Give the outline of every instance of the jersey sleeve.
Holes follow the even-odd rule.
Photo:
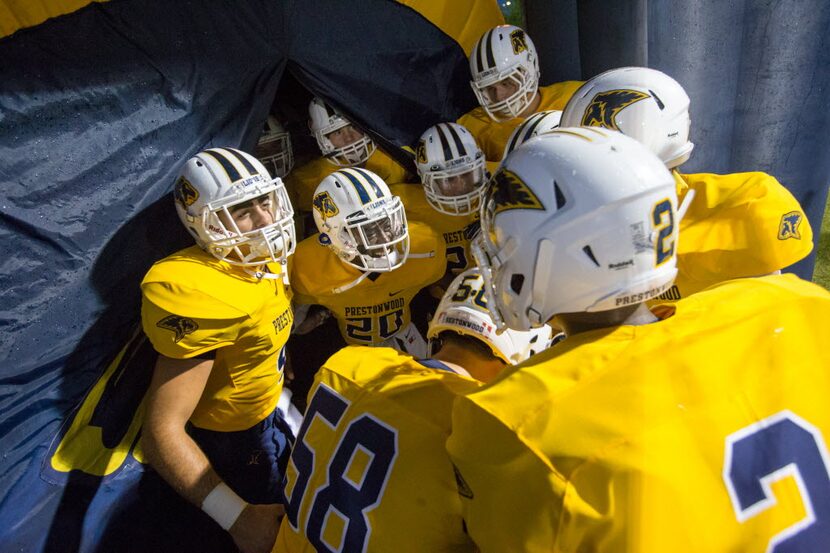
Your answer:
[[[214,298],[200,291],[188,290],[178,290],[178,297],[175,305],[162,301],[166,295],[174,293],[169,286],[154,282],[143,285],[142,312],[142,327],[157,352],[168,357],[179,359],[192,358],[214,349],[232,344],[237,337],[239,324],[246,316],[238,311],[234,317],[232,311],[225,309],[216,313],[220,318],[206,317],[205,305],[217,302]],[[202,306],[195,314],[183,307],[189,304]]]
[[[727,278],[758,276],[770,273],[786,267],[806,257],[813,248],[811,227],[800,205],[790,192],[773,177],[761,172],[726,175],[701,174],[684,176],[695,194],[688,213],[688,224],[681,223],[680,255],[685,255],[689,262],[689,272],[695,276],[723,275]]]

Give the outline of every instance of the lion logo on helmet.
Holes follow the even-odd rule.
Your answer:
[[[339,209],[327,191],[324,191],[314,196],[312,203],[315,210],[317,210],[324,219],[327,219],[336,215],[339,213]]]
[[[619,131],[618,127],[615,120],[618,113],[623,109],[636,102],[652,97],[648,94],[640,91],[627,89],[614,90],[597,93],[585,111],[581,122],[581,126],[586,126],[601,127]]]
[[[426,144],[425,140],[421,139],[418,144],[416,150],[416,162],[419,164],[426,164],[428,160],[426,150]]]
[[[527,46],[526,36],[524,31],[520,29],[516,29],[510,33],[510,39],[513,53],[517,55],[524,51],[527,51],[528,47]]]
[[[174,199],[181,204],[182,208],[186,210],[199,198],[199,192],[189,181],[182,176],[177,181],[174,188]]]
[[[541,202],[529,187],[515,173],[503,168],[494,175],[489,193],[488,203],[491,207],[493,216],[504,211],[516,209],[543,210],[545,209]]]

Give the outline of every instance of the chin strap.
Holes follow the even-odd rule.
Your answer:
[[[362,275],[350,283],[342,286],[333,288],[332,291],[333,293],[338,294],[353,288],[359,284],[371,274],[371,272],[364,272]]]
[[[253,270],[245,266],[244,271],[258,280],[276,280],[281,279],[285,285],[289,285],[289,281],[288,272],[284,270],[278,274],[272,273],[268,271],[258,270]]]
[[[695,196],[695,190],[689,189],[686,193],[682,202],[678,209],[677,215],[678,219],[678,224],[683,219],[691,204]]]
[[[432,258],[436,255],[434,250],[424,253],[409,253],[407,257],[410,258],[416,259],[425,258]]]

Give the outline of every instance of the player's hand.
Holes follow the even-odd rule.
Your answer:
[[[275,543],[277,534],[281,519],[285,512],[283,505],[279,504],[268,504],[264,505],[248,504],[242,512],[229,531],[241,553],[270,553]]]

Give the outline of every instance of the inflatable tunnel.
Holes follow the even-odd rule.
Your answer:
[[[192,242],[172,209],[171,189],[181,162],[204,148],[223,145],[251,151],[270,111],[280,110],[298,144],[313,147],[305,127],[305,108],[312,93],[325,98],[370,132],[380,147],[404,165],[413,163],[407,150],[428,125],[455,120],[477,104],[470,88],[466,54],[484,31],[504,20],[495,0],[304,0],[135,0],[30,2],[10,0],[0,4],[0,416],[0,551],[48,552],[163,551],[234,551],[227,534],[157,480],[146,479],[139,437],[143,398],[155,355],[138,329],[141,279],[152,263]],[[526,27],[540,51],[543,83],[585,79],[613,66],[644,65],[665,71],[682,83],[692,98],[696,152],[690,168],[717,172],[764,170],[778,177],[802,203],[814,229],[820,229],[830,175],[830,46],[830,6],[820,0],[772,2],[666,1],[525,0]],[[812,257],[792,269],[805,278],[812,276]]]

